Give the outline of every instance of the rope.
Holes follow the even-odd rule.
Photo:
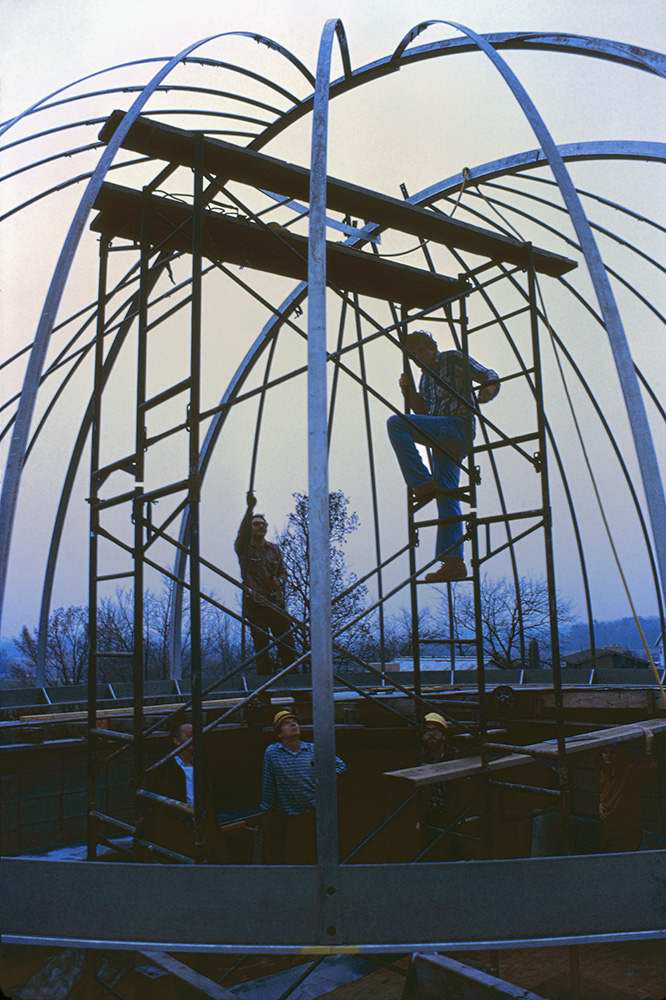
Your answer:
[[[461,199],[467,185],[471,178],[470,169],[469,167],[463,167],[462,174],[463,180],[458,192],[456,200],[452,209],[448,217],[452,219],[456,211],[459,206]]]

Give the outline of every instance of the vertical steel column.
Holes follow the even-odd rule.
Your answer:
[[[357,307],[355,313],[355,322],[358,345],[360,374],[363,385],[362,390],[370,475],[371,497],[373,513],[373,519],[377,573],[378,611],[380,638],[380,659],[383,671],[386,658],[385,653],[385,623],[384,616],[382,560],[379,521],[379,510],[372,429],[367,382],[367,374],[361,327],[360,317]],[[358,295],[354,294],[353,298],[355,306],[358,307]]]
[[[413,670],[413,687],[416,698],[415,707],[416,720],[421,724],[423,717],[423,706],[421,701],[420,638],[419,632],[418,587],[415,577],[417,571],[415,550],[418,545],[418,531],[414,524],[413,498],[409,487],[407,487],[408,534],[409,542],[410,609],[411,613],[411,639]],[[399,339],[403,347],[407,333],[407,310],[401,305],[400,314],[400,323],[398,327]],[[403,350],[403,373],[411,383],[411,372],[407,355]],[[410,412],[408,400],[405,396],[404,409],[405,415]]]
[[[449,662],[451,673],[451,683],[454,684],[455,674],[455,662],[456,656],[454,639],[456,631],[455,622],[454,593],[452,585],[450,582],[446,584],[447,590],[447,601],[449,629]]]
[[[558,768],[561,793],[559,799],[562,822],[562,842],[565,850],[569,849],[570,830],[568,821],[569,809],[569,778],[566,752],[558,622],[555,571],[552,532],[552,513],[550,500],[542,374],[539,339],[539,323],[536,278],[531,255],[528,270],[528,288],[534,375],[534,387],[538,430],[540,461],[540,480],[542,501],[544,541],[549,610],[551,653],[554,693],[555,717],[557,728]]]
[[[486,763],[487,753],[483,747],[487,737],[487,707],[485,673],[485,665],[480,568],[480,558],[477,515],[472,509],[466,522],[471,535],[471,563],[475,624],[475,642],[477,666],[477,685],[479,729],[479,735],[482,745],[481,755],[482,761]],[[483,838],[486,856],[491,858],[493,843],[493,791],[486,777],[484,784],[484,815]],[[467,459],[469,473],[468,480],[470,505],[473,509],[477,507],[477,473],[474,461],[473,436],[470,432]],[[459,310],[461,347],[466,363],[469,358],[469,341],[466,297],[460,299]],[[467,363],[463,393],[467,399],[472,399],[472,388],[471,373]]]
[[[145,189],[142,206],[139,289],[139,309],[137,343],[137,370],[135,448],[135,481],[132,514],[134,526],[133,554],[134,564],[133,593],[133,730],[134,734],[133,751],[133,780],[135,791],[140,788],[143,776],[143,739],[144,717],[143,707],[144,689],[144,649],[143,626],[144,607],[143,522],[143,502],[145,467],[145,442],[146,438],[145,419],[148,307],[148,281],[150,246],[145,237],[147,202],[148,193]]]
[[[339,857],[337,796],[335,758],[335,728],[331,618],[327,400],[326,277],[326,196],[329,87],[332,44],[335,32],[341,29],[341,23],[332,18],[324,25],[319,49],[313,110],[308,241],[308,470],[311,603],[311,651],[316,781],[315,788],[317,860],[319,875],[319,934],[322,942],[334,942],[339,935],[338,874]]]
[[[190,361],[190,392],[188,412],[189,448],[189,564],[190,586],[190,649],[193,745],[195,861],[204,861],[205,846],[203,836],[205,825],[205,757],[203,741],[200,569],[200,521],[199,517],[200,487],[199,464],[202,282],[203,199],[203,135],[199,134],[196,145],[194,176],[194,189],[192,235],[192,287]]]
[[[464,371],[463,396],[467,399],[473,401],[471,372],[469,366],[469,341],[467,307],[466,298],[463,294],[459,301],[460,334],[461,342],[461,350],[465,360]],[[477,471],[475,463],[473,435],[469,435],[467,458],[469,473],[469,501],[471,509],[477,507]],[[465,283],[467,275],[459,273],[458,280]]]
[[[104,352],[104,335],[109,241],[101,235],[99,247],[99,265],[96,334],[94,358],[91,434],[91,457],[89,487],[89,553],[88,612],[87,741],[87,860],[96,860],[97,834],[97,822],[92,814],[97,808],[97,741],[92,732],[97,726],[97,615],[98,540],[97,531],[99,525],[98,496],[98,475],[100,451],[101,409],[103,385],[102,376]]]

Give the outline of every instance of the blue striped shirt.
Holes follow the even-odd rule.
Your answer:
[[[301,741],[298,751],[292,751],[279,742],[272,743],[266,749],[264,755],[262,778],[262,797],[261,808],[267,810],[274,808],[287,815],[297,815],[315,808],[315,776],[314,743]],[[341,775],[346,769],[346,763],[336,756],[336,773]]]

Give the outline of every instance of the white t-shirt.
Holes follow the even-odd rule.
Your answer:
[[[185,764],[179,756],[175,756],[175,760],[181,768],[185,776],[186,784],[186,798],[189,805],[193,805],[194,798],[193,779],[193,766]]]

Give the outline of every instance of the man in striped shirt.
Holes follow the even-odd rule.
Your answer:
[[[315,840],[315,773],[314,744],[301,740],[299,723],[295,715],[286,709],[276,713],[273,724],[278,740],[266,747],[263,764],[261,809],[272,812],[272,828],[269,832],[267,855],[268,863],[314,864],[316,859]],[[346,763],[336,756],[336,771],[339,776],[346,771]]]
[[[405,347],[422,371],[418,392],[411,377],[403,373],[399,380],[400,389],[412,413],[408,417],[395,414],[388,419],[387,426],[389,437],[405,480],[416,500],[427,501],[437,498],[439,520],[457,518],[453,522],[438,525],[435,556],[441,561],[440,569],[426,575],[425,580],[432,583],[441,583],[467,578],[467,568],[463,558],[463,529],[460,517],[460,503],[456,493],[459,487],[461,462],[470,449],[475,433],[474,413],[477,403],[489,402],[500,390],[499,374],[456,350],[439,352],[434,338],[425,330],[418,330],[405,337]],[[433,447],[432,474],[427,469],[416,447],[416,443],[432,445],[433,440],[441,447]],[[472,392],[472,381],[481,384],[475,398]]]

